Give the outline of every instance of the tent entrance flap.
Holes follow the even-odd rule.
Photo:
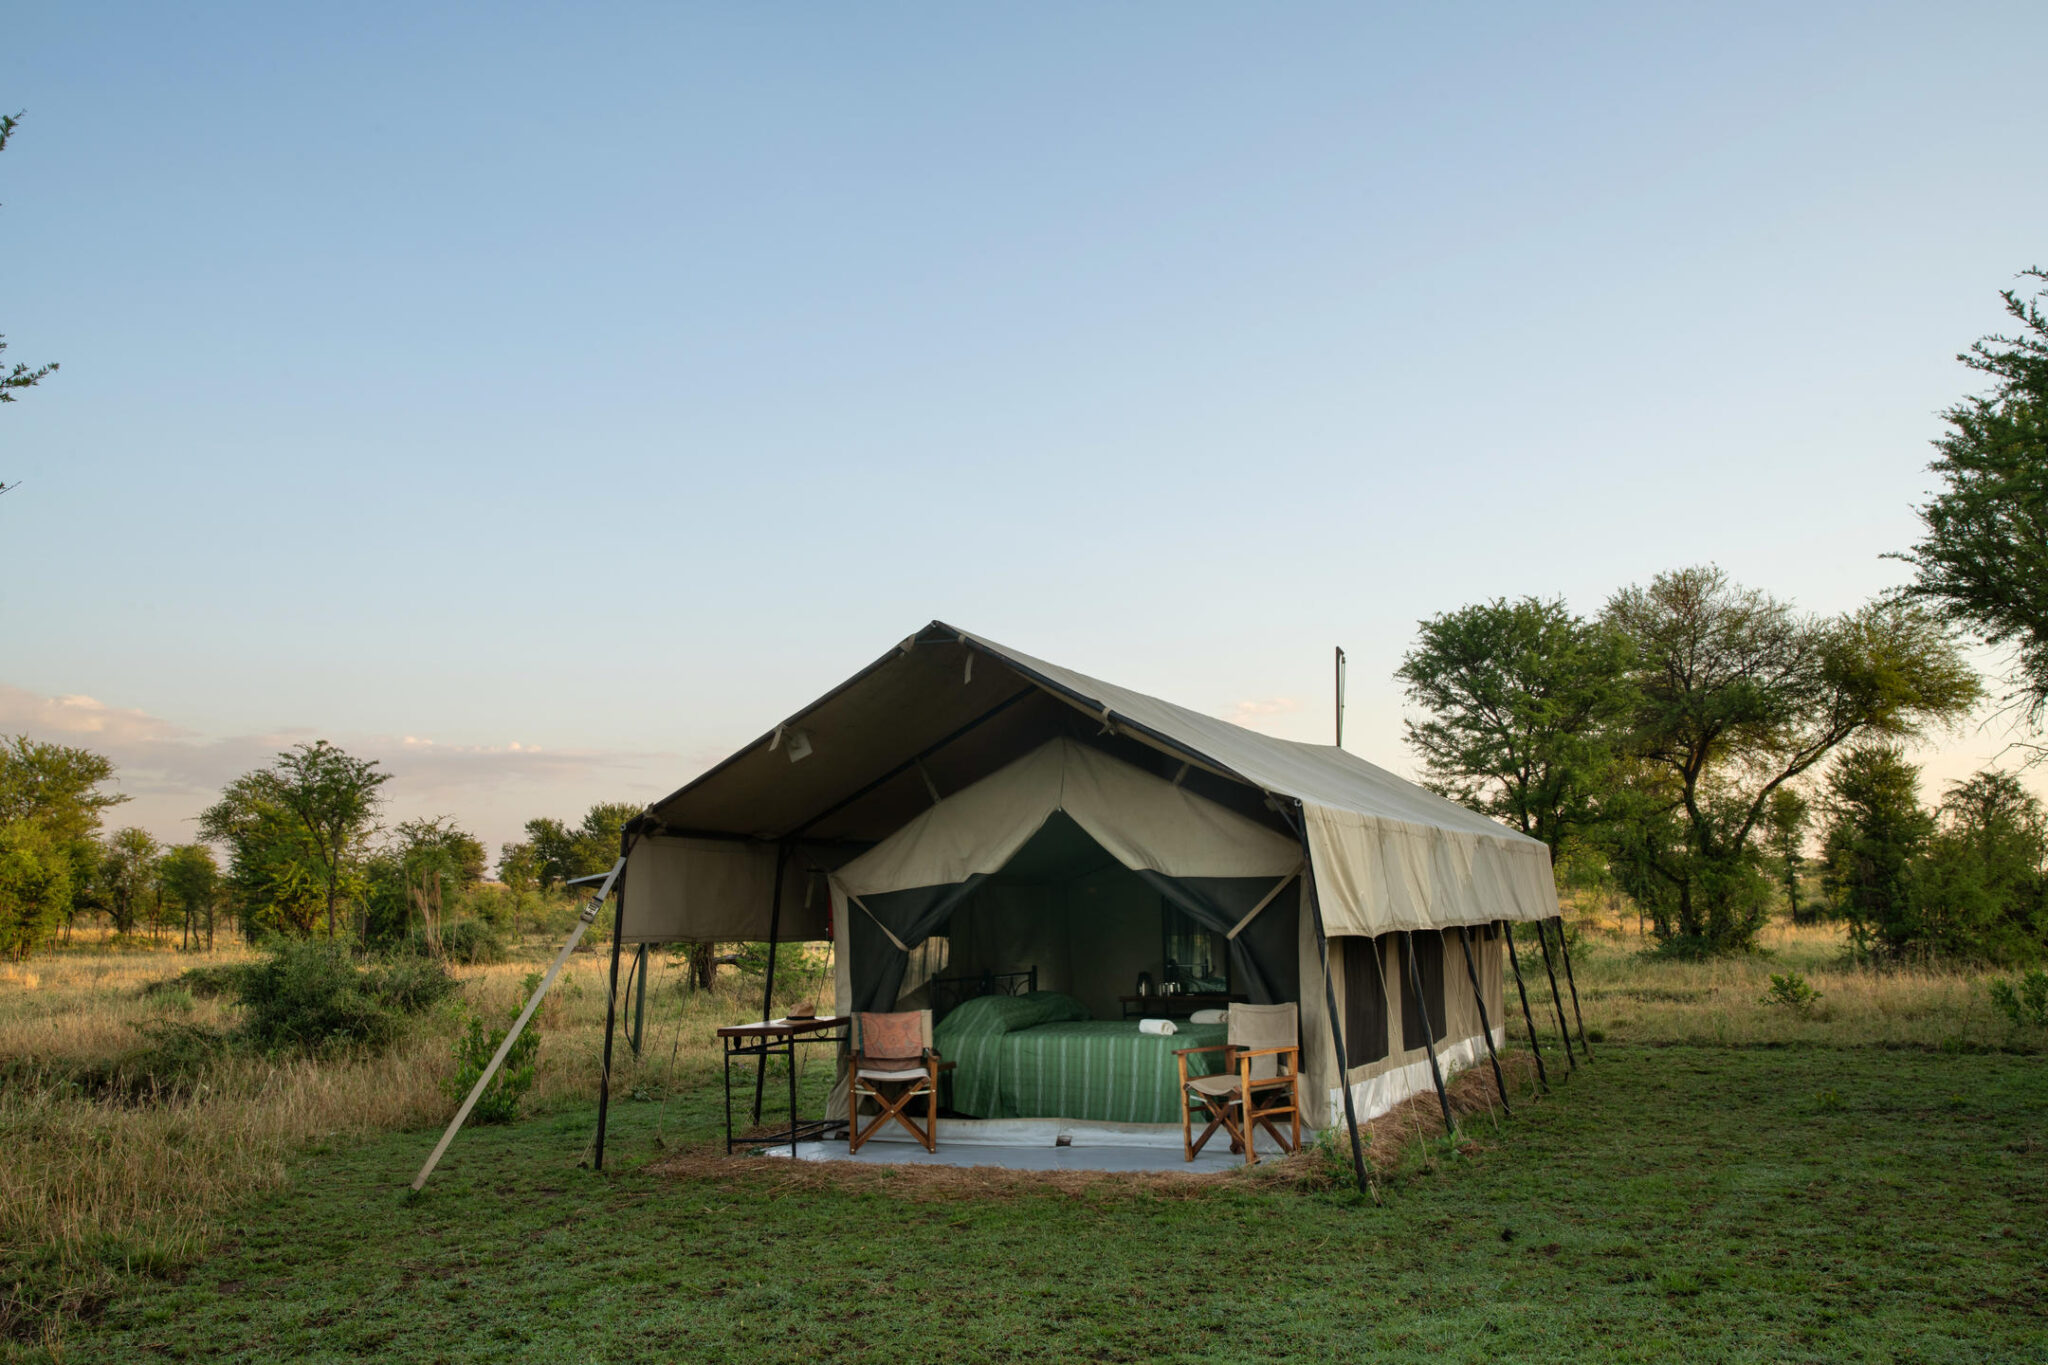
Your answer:
[[[1116,1018],[1142,972],[1158,983],[1177,978],[1188,989],[1227,989],[1261,1004],[1292,1000],[1299,988],[1295,895],[1275,894],[1271,878],[1180,878],[1123,866],[1064,812],[1054,812],[1000,869],[947,884],[846,897],[849,965],[854,1010],[883,1009],[930,1004],[920,960],[938,960],[956,978],[1033,969],[1040,988],[1075,996],[1098,1018]],[[944,952],[933,957],[927,949],[943,939]],[[1267,907],[1253,917],[1246,912],[1263,901]]]

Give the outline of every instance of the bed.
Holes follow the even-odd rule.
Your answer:
[[[1176,1051],[1224,1043],[1225,1025],[1177,1023],[1178,1032],[1165,1036],[1142,1034],[1137,1020],[1096,1020],[1072,997],[1048,990],[1018,995],[989,995],[963,1002],[938,1023],[933,1045],[946,1061],[953,1063],[951,1108],[977,1118],[1059,1117],[1095,1121],[1160,1124],[1180,1122]],[[1189,1057],[1191,1075],[1219,1069],[1220,1052]]]

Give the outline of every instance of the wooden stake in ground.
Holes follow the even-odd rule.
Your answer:
[[[475,1105],[491,1082],[589,926],[593,923],[625,866],[625,858],[616,861],[596,895],[581,912],[576,926],[514,1023],[479,1079],[466,1097],[412,1184],[415,1192],[422,1188]]]

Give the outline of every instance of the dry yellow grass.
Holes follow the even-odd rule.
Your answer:
[[[1764,930],[1759,954],[1687,963],[1644,957],[1645,942],[1631,931],[1589,928],[1573,961],[1587,1027],[1617,1039],[1650,1044],[1995,1047],[2010,1043],[2008,1025],[1991,1011],[1983,973],[1909,968],[1875,971],[1846,963],[1846,940],[1839,927],[1774,925]],[[1820,995],[1813,1007],[1804,1011],[1765,1002],[1773,974],[1799,973]],[[1541,1028],[1550,990],[1532,942],[1523,941],[1523,967]],[[1517,1023],[1519,1005],[1510,999]]]
[[[444,1123],[455,1105],[445,1092],[457,1020],[442,1014],[384,1055],[356,1060],[225,1058],[187,1092],[109,1098],[64,1082],[81,1064],[104,1063],[135,1052],[142,1040],[136,1026],[168,1018],[215,1025],[232,1023],[231,1011],[217,1001],[143,992],[194,965],[244,959],[238,950],[214,954],[72,952],[0,969],[0,1248],[34,1248],[75,1311],[106,1291],[117,1275],[177,1264],[202,1246],[222,1208],[285,1181],[288,1159],[311,1143],[360,1133]],[[527,1108],[541,1110],[592,1095],[601,1062],[605,957],[596,953],[574,958],[536,1019],[543,1038]],[[675,990],[681,974],[658,967],[645,1063],[617,1048],[614,1082],[623,1089],[713,1063],[713,1026],[754,1014],[733,989],[688,997]],[[539,965],[529,961],[460,970],[466,1003],[493,1019],[508,1018],[524,998],[523,978]],[[0,1333],[54,1305],[8,1302],[20,1296],[0,1279]]]

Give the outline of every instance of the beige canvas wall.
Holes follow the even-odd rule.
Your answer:
[[[1388,1022],[1388,1056],[1349,1068],[1347,1077],[1357,1101],[1369,1108],[1395,1101],[1416,1090],[1417,1067],[1426,1073],[1428,1053],[1423,1040],[1403,1037],[1402,968],[1396,935],[1387,935],[1381,943],[1381,967]],[[1317,948],[1308,915],[1304,912],[1302,938],[1304,1045],[1308,1095],[1304,1097],[1305,1116],[1319,1127],[1342,1122],[1341,1100],[1335,1100],[1338,1078]],[[1473,993],[1456,931],[1444,932],[1444,997],[1447,1028],[1437,1047],[1446,1075],[1484,1054],[1478,999]],[[1470,941],[1474,966],[1497,1043],[1502,1029],[1502,943],[1497,936],[1489,943],[1474,929]],[[1332,983],[1341,1019],[1346,1008],[1343,965],[1345,951],[1371,941],[1357,936],[1338,936],[1330,939]],[[1401,1085],[1374,1084],[1399,1077]],[[1376,1115],[1360,1112],[1361,1122]],[[1433,1085],[1424,1076],[1421,1087]]]

